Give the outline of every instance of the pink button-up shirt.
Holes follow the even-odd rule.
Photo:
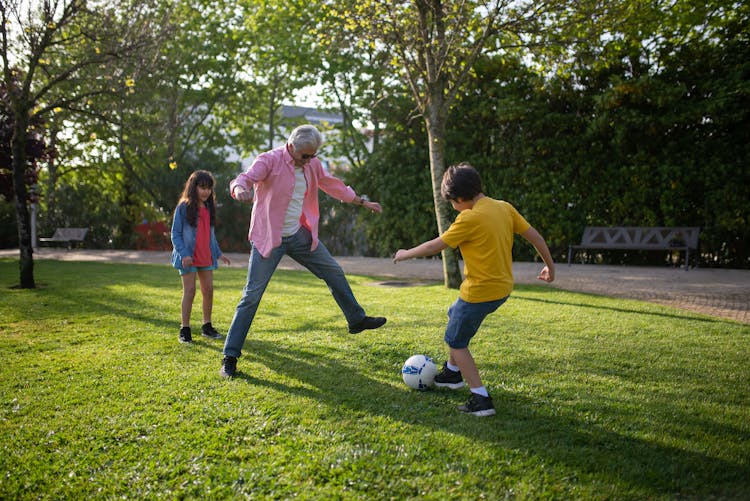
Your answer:
[[[293,195],[295,180],[293,160],[285,145],[259,155],[247,171],[240,174],[230,184],[230,193],[234,196],[234,186],[240,186],[247,190],[254,189],[253,207],[248,238],[264,257],[269,257],[271,250],[281,245],[283,223],[287,209]],[[356,195],[353,189],[347,186],[339,179],[333,176],[324,169],[319,159],[313,158],[303,167],[307,188],[304,196],[300,223],[312,233],[312,251],[318,246],[318,225],[319,221],[318,188],[329,195],[345,202],[352,202]]]

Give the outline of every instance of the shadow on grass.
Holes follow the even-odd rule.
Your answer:
[[[557,464],[574,471],[578,477],[605,477],[612,485],[624,483],[655,495],[678,495],[691,497],[697,494],[724,492],[731,497],[750,488],[750,467],[696,452],[660,444],[656,439],[639,438],[612,431],[583,421],[574,413],[548,408],[533,400],[510,392],[497,392],[494,397],[498,415],[492,418],[477,418],[459,413],[454,406],[467,398],[467,392],[436,391],[421,393],[396,389],[362,373],[360,368],[369,364],[345,367],[335,359],[301,349],[282,346],[266,341],[250,340],[245,345],[247,356],[242,358],[237,378],[249,384],[319,401],[335,415],[341,414],[341,419],[351,419],[352,415],[380,416],[395,421],[426,426],[481,441],[485,447],[496,449],[499,458],[507,451],[522,451],[541,457],[546,464]],[[291,384],[252,376],[251,363],[260,363],[287,379],[298,380],[301,384]],[[660,427],[658,421],[653,428],[638,431],[646,435],[654,435]],[[393,350],[387,356],[394,357]],[[243,367],[251,373],[242,372]]]
[[[682,315],[670,313],[650,311],[646,309],[631,309],[600,305],[596,305],[583,302],[569,302],[525,296],[521,293],[514,292],[512,296],[513,299],[565,306],[586,308],[600,310],[604,310],[622,313],[655,316],[670,319],[696,321],[711,323],[733,323],[720,318],[706,318],[695,315]],[[583,293],[567,293],[570,294],[577,294],[584,297],[601,298],[607,298],[607,296],[601,296]]]
[[[293,345],[251,339],[245,345],[246,357],[241,358],[239,378],[244,383],[320,402],[335,419],[349,420],[352,416],[381,417],[394,422],[413,424],[467,437],[496,452],[498,457],[507,457],[510,450],[542,458],[539,462],[573,472],[572,483],[603,479],[612,484],[625,484],[638,487],[653,496],[697,497],[702,493],[739,498],[750,489],[750,469],[746,456],[734,463],[692,450],[666,445],[658,438],[665,427],[664,418],[623,432],[614,431],[586,421],[573,411],[546,406],[540,401],[507,391],[494,393],[498,415],[493,418],[476,418],[458,413],[454,407],[468,396],[466,391],[456,392],[437,391],[418,394],[398,385],[383,384],[383,379],[398,381],[399,373],[388,374],[382,361],[406,359],[412,353],[386,346],[362,346],[364,360],[350,356],[350,337],[342,338],[341,356],[328,356]],[[70,267],[74,272],[52,278],[52,271],[47,269],[45,281],[51,284],[45,293],[54,296],[57,311],[92,314],[110,313],[114,316],[142,322],[176,338],[175,322],[160,317],[147,300],[110,290],[105,295],[96,289],[123,281],[179,291],[179,283],[167,268],[164,272],[154,269],[134,278],[132,269],[112,275],[110,265],[88,264]],[[711,322],[723,321],[651,311],[529,297],[517,292],[516,299],[626,313]],[[307,330],[321,329],[324,322],[297,318],[299,324],[285,325],[284,332],[298,332],[301,344]],[[283,377],[259,378],[252,375],[252,363],[259,363]],[[705,424],[696,417],[686,432],[698,435]],[[312,284],[315,279],[280,273],[276,278],[294,276],[294,283]],[[206,341],[198,346],[220,351],[223,343]],[[735,430],[736,441],[748,440],[747,431]],[[332,308],[330,323],[342,321],[340,313]],[[280,313],[261,307],[266,315],[283,317],[288,310]],[[74,300],[69,300],[68,284],[78,291]],[[372,367],[376,377],[366,374],[367,367]],[[81,270],[94,272],[82,279]],[[627,420],[627,415],[619,414],[619,421]],[[218,370],[218,360],[211,370]]]
[[[54,296],[58,309],[67,301],[71,302],[71,311],[75,311],[77,315],[86,314],[101,314],[105,311],[107,316],[115,318],[122,318],[151,325],[157,331],[178,330],[179,324],[179,316],[173,320],[159,318],[158,312],[149,307],[148,298],[142,301],[137,298],[121,295],[113,295],[112,291],[103,296],[93,291],[89,294],[81,294],[76,296],[75,301],[70,301],[70,299],[65,290],[58,289],[49,291],[49,296]],[[104,297],[116,299],[107,301],[102,299]],[[175,309],[179,313],[177,304]]]

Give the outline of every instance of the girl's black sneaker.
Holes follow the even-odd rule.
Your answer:
[[[187,327],[181,327],[178,338],[181,343],[192,343],[191,329],[189,326]]]
[[[222,339],[223,337],[212,325],[210,321],[202,326],[202,335],[209,338],[214,339]]]

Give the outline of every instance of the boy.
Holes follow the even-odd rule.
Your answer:
[[[496,414],[492,400],[482,383],[474,360],[468,348],[468,344],[487,315],[493,312],[506,301],[513,287],[512,264],[512,247],[515,232],[520,234],[533,245],[542,258],[545,264],[538,277],[542,281],[553,282],[555,273],[554,263],[544,238],[507,202],[492,199],[484,195],[478,172],[467,162],[450,167],[444,174],[441,185],[441,194],[459,213],[452,225],[440,236],[408,250],[400,249],[395,253],[394,262],[437,254],[447,247],[460,247],[465,265],[465,278],[460,287],[460,296],[448,311],[449,319],[444,338],[449,347],[449,359],[435,379],[435,386],[456,389],[463,387],[465,378],[471,391],[469,402],[458,407],[460,411],[479,416],[490,416]]]

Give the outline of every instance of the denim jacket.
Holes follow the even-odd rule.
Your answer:
[[[179,270],[183,270],[182,263],[182,258],[188,256],[192,257],[194,253],[196,236],[197,229],[189,224],[187,220],[187,206],[185,202],[181,202],[178,206],[175,211],[171,232],[171,240],[173,245],[172,260],[173,267]],[[214,267],[218,266],[218,259],[222,254],[215,235],[214,227],[212,224],[210,232],[210,248]]]

